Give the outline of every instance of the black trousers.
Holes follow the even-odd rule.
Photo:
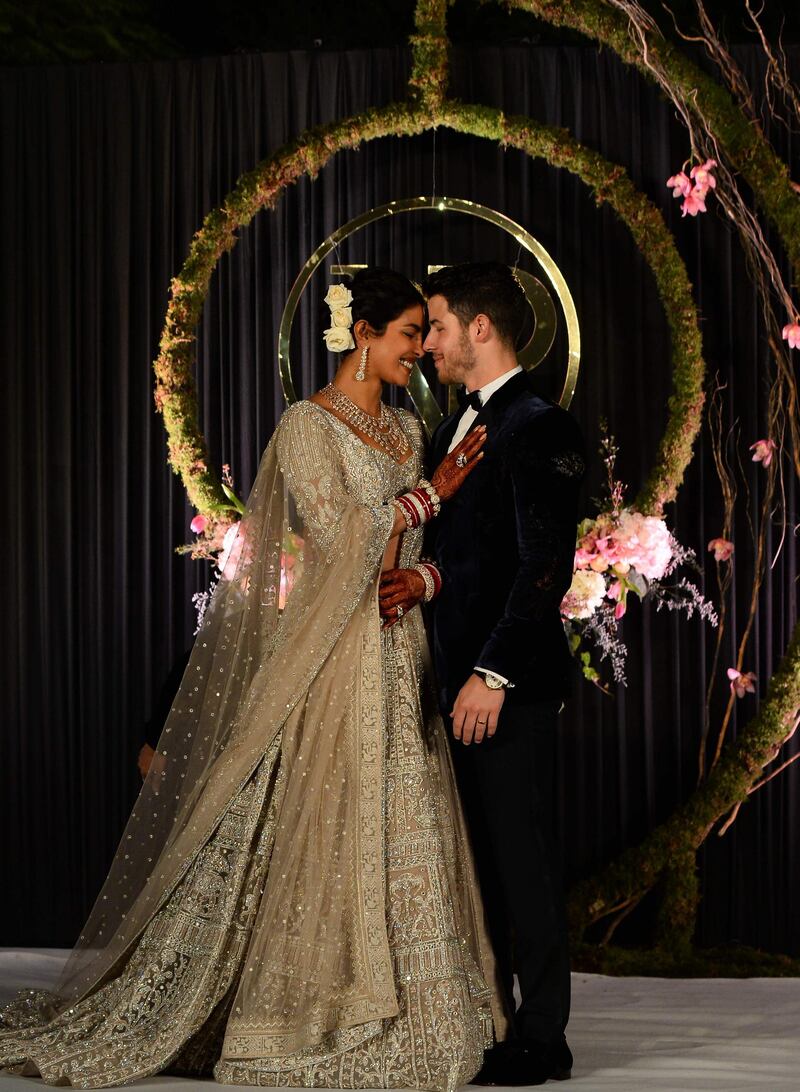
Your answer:
[[[466,746],[450,735],[457,780],[472,840],[486,917],[509,1014],[514,1014],[513,975],[518,975],[522,1003],[511,1020],[515,1035],[545,1046],[560,1040],[568,1021],[570,1002],[570,976],[566,917],[560,858],[554,834],[557,727],[560,700],[516,705],[505,701],[494,738]]]

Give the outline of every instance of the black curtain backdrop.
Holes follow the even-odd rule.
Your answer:
[[[207,585],[209,568],[172,552],[192,537],[183,489],[166,465],[164,432],[152,400],[152,370],[169,289],[203,216],[224,199],[238,175],[306,127],[405,96],[410,54],[402,50],[252,55],[191,61],[7,70],[1,73],[2,161],[0,167],[3,504],[7,531],[2,654],[2,935],[3,945],[71,945],[95,897],[140,784],[135,760],[165,677],[191,643],[195,617],[190,596]],[[570,175],[487,143],[441,130],[412,139],[387,139],[339,156],[314,181],[304,180],[287,192],[275,211],[258,214],[214,276],[200,331],[198,373],[202,422],[215,464],[230,463],[239,492],[245,495],[283,405],[276,369],[276,332],[290,284],[314,247],[341,222],[380,202],[435,191],[495,206],[529,228],[556,258],[574,294],[584,337],[581,376],[573,407],[594,449],[604,414],[621,447],[620,472],[634,495],[654,459],[670,388],[668,330],[649,270],[622,225]],[[717,724],[728,693],[724,674],[744,626],[754,561],[748,520],[757,514],[765,475],[746,448],[765,434],[769,365],[763,330],[736,238],[710,199],[708,216],[683,220],[664,182],[690,154],[684,131],[653,88],[610,55],[593,49],[515,46],[454,52],[453,93],[559,125],[629,170],[634,180],[664,211],[687,263],[701,310],[709,371],[724,383],[723,405],[748,486],[737,503],[736,597],[716,688],[712,722]],[[565,857],[571,877],[584,876],[666,817],[693,790],[713,630],[634,603],[625,622],[629,686],[611,699],[584,683],[564,716],[560,800]],[[800,954],[799,762],[754,797],[724,839],[712,836],[701,855],[700,943],[739,942]],[[515,261],[512,240],[463,217],[426,215],[385,221],[341,246],[339,261],[390,263],[419,278],[428,264],[485,256]],[[745,669],[757,672],[761,693],[785,646],[796,615],[796,484],[786,475],[788,534],[765,583]],[[669,519],[681,541],[699,552],[701,590],[716,595],[714,568],[704,546],[721,532],[721,501],[706,431]],[[319,275],[298,316],[294,346],[296,384],[304,396],[326,382],[331,361],[323,351],[315,308],[325,288]],[[800,178],[797,141],[779,128],[772,135]],[[759,78],[759,56],[747,46],[736,51],[748,75]],[[757,709],[752,696],[737,704],[737,728]],[[586,515],[602,478],[597,463],[586,491]],[[777,519],[769,534],[773,554],[782,534]],[[556,383],[556,360],[543,368]]]

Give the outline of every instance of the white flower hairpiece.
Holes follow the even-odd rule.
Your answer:
[[[324,331],[323,336],[328,350],[332,352],[344,352],[356,347],[351,333],[352,317],[351,302],[352,304],[352,292],[344,284],[331,284],[324,299],[331,312],[330,327]]]

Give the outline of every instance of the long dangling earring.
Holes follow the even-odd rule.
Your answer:
[[[359,366],[355,374],[355,379],[360,382],[365,380],[367,358],[369,349],[368,343],[365,343],[361,353]]]

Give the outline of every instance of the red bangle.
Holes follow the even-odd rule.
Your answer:
[[[426,516],[426,521],[433,518],[434,512],[433,505],[430,498],[425,490],[419,488],[412,491],[414,496],[422,506]]]
[[[422,523],[426,523],[436,515],[436,508],[431,498],[426,490],[419,488],[400,495],[396,499],[405,515],[407,526],[412,529],[419,527]]]

